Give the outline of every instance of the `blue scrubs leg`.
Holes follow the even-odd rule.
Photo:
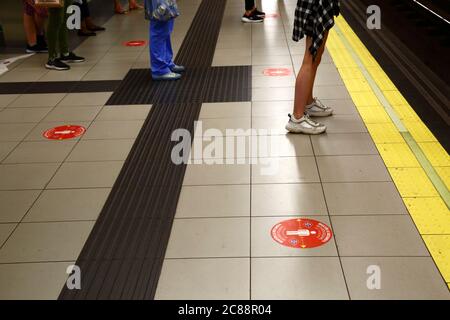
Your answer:
[[[152,74],[157,75],[162,75],[166,74],[170,72],[174,65],[173,60],[173,54],[170,37],[173,30],[174,24],[174,19],[172,19],[166,22],[150,20],[150,54]]]

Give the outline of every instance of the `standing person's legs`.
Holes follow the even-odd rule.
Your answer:
[[[255,1],[253,0],[245,0],[245,10],[247,14],[250,14],[255,8]]]
[[[305,53],[301,68],[296,80],[293,115],[290,115],[289,123],[285,126],[287,130],[293,133],[318,134],[322,133],[326,131],[326,126],[315,121],[309,118],[309,113],[320,116],[330,115],[333,110],[322,105],[315,105],[312,95],[316,72],[321,60],[321,56],[324,51],[326,36],[321,47],[314,58],[309,49],[312,43],[312,38],[307,36]]]
[[[58,36],[59,52],[61,55],[65,55],[65,56],[69,54],[68,35],[68,30],[66,24],[67,16],[66,11],[67,13],[67,7],[71,4],[70,2],[72,1],[65,0],[64,2],[64,6],[62,9],[61,17],[61,21],[58,27],[59,31],[58,32]]]
[[[173,21],[165,22],[153,20],[150,20],[149,32],[150,38],[150,54],[152,78],[155,80],[176,80],[180,78],[180,74],[172,72],[171,67],[175,69],[175,65],[172,66],[173,60],[172,62],[173,56],[172,49],[170,43],[170,34]]]
[[[295,118],[300,119],[304,115],[305,111],[305,107],[307,104],[310,93],[312,91],[314,78],[313,73],[314,66],[313,57],[309,50],[312,43],[312,38],[307,36],[306,41],[306,48],[304,56],[301,67],[296,79],[295,89],[294,104],[294,109],[293,114]]]
[[[37,43],[37,33],[35,21],[34,19],[35,11],[32,5],[27,0],[23,0],[23,23],[26,36],[27,44],[27,52],[32,52],[31,50]]]
[[[173,61],[173,51],[171,43],[171,35],[173,31],[174,27],[174,19],[172,19],[168,21],[168,24],[169,32],[166,38],[166,59],[165,59],[168,66],[171,70],[175,67],[175,65]]]
[[[313,84],[315,83],[315,80],[318,68],[321,62],[322,56],[325,50],[325,47],[328,36],[328,32],[326,32],[324,36],[324,38],[323,43],[321,47],[318,51],[315,59],[313,63],[313,68],[312,72]],[[313,96],[313,87],[312,90],[310,92],[307,102],[308,105],[312,103],[314,99]]]
[[[60,36],[59,34],[61,29],[61,25],[63,24],[64,14],[63,8],[49,8],[49,15],[47,31],[48,48],[48,52],[49,60],[55,60],[58,56],[59,43],[58,43]]]
[[[47,49],[47,44],[45,40],[45,24],[48,17],[48,15],[47,8],[36,8],[34,17],[35,19],[36,30],[37,36],[37,41],[38,45]]]
[[[167,38],[170,37],[169,31],[169,27],[168,23],[152,20],[150,22],[150,52],[151,66],[152,74],[157,76],[166,74],[171,72],[166,60],[167,58]]]

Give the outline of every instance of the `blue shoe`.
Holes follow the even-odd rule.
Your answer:
[[[177,80],[181,78],[181,75],[177,73],[171,72],[169,72],[169,73],[161,75],[156,75],[152,74],[152,79],[156,81],[170,81]]]
[[[179,65],[174,65],[171,69],[171,71],[177,73],[181,73],[185,71],[187,69],[183,66]]]

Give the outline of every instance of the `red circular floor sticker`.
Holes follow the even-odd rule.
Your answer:
[[[48,130],[43,133],[43,136],[48,139],[55,140],[61,140],[74,138],[79,136],[83,134],[86,130],[84,127],[76,125],[66,125],[62,126],[59,126]]]
[[[263,74],[266,76],[287,76],[291,74],[291,70],[287,68],[268,68],[263,70]]]
[[[297,218],[295,219],[286,220],[277,224],[272,228],[271,233],[272,238],[277,242],[285,246],[296,248],[312,248],[320,246],[324,244],[330,240],[332,236],[332,231],[327,225],[319,221],[313,220],[311,219]]]
[[[144,46],[146,43],[146,41],[142,40],[130,40],[132,41],[125,42],[124,45],[129,47],[133,47]]]

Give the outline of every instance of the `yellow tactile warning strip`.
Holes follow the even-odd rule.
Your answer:
[[[450,288],[450,212],[449,208],[450,198],[449,190],[450,182],[450,157],[434,136],[421,120],[345,20],[341,15],[336,20],[336,26],[330,32],[327,48],[349,92],[397,187],[404,202],[442,275]]]

